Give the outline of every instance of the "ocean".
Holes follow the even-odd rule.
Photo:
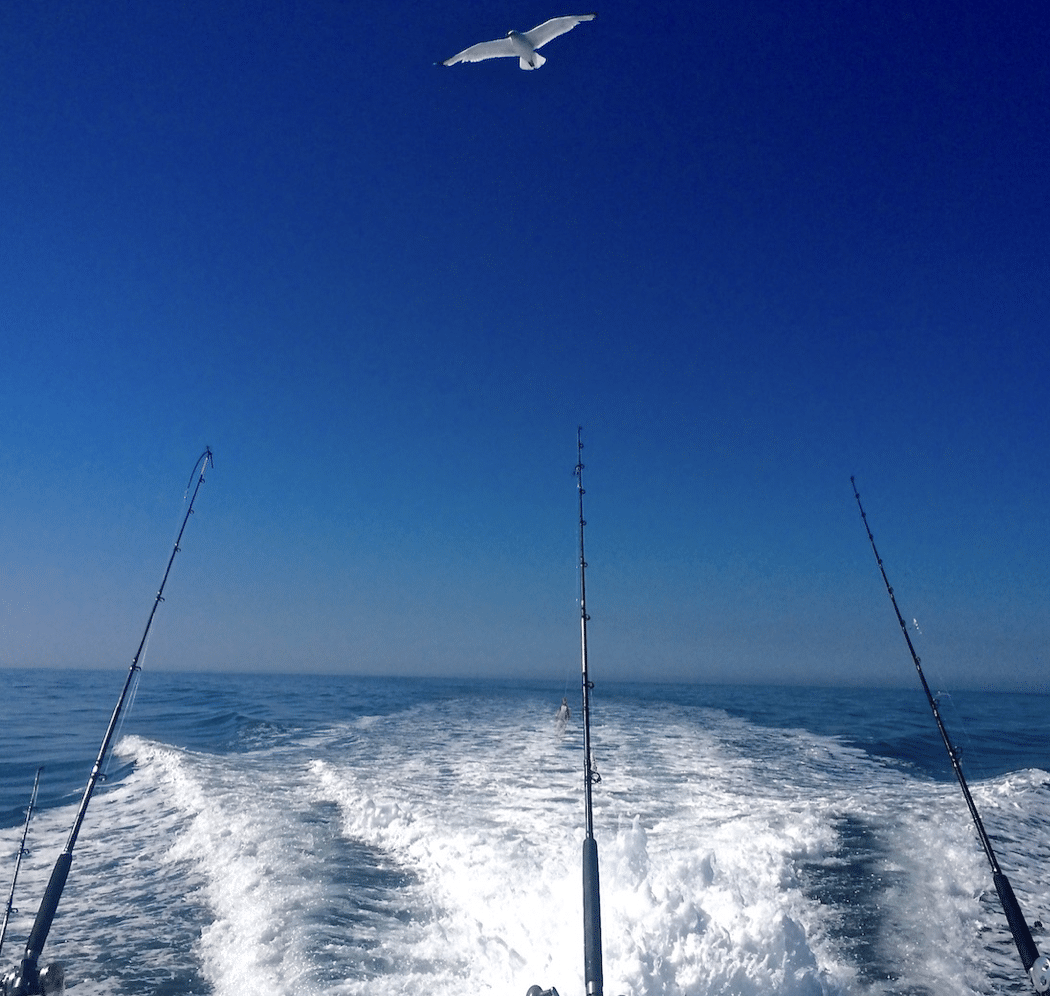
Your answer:
[[[533,983],[568,996],[584,994],[581,865],[583,802],[579,675],[552,682],[150,672],[147,668],[79,838],[71,875],[40,965],[59,960],[75,995],[242,996],[524,995]],[[609,996],[891,994],[926,996],[1030,992],[962,798],[921,689],[875,690],[604,683],[592,663],[593,754],[602,781],[594,787],[594,831],[600,858],[604,991]],[[127,672],[0,670],[0,881],[6,900],[35,770],[45,766],[2,959],[5,972],[17,962]],[[979,808],[1041,951],[1049,951],[1050,697],[954,693],[940,702]],[[574,711],[562,733],[553,718],[564,694]]]

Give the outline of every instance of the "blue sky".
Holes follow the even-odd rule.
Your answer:
[[[1047,332],[1050,327],[1050,11],[1043,0],[912,5],[822,2],[656,5],[620,2],[548,45],[543,69],[522,73],[513,60],[439,67],[459,49],[573,10],[520,2],[354,4],[324,0],[159,4],[42,0],[0,11],[0,336],[0,422],[8,471],[0,530],[0,662],[16,665],[116,667],[130,662],[180,520],[182,487],[205,444],[216,453],[155,628],[146,667],[576,678],[575,432],[584,426],[591,665],[595,678],[911,685],[915,679],[858,516],[848,478],[855,477],[903,613],[919,618],[931,682],[1050,691]]]

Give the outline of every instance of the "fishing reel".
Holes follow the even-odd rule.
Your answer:
[[[62,996],[65,990],[65,975],[63,965],[53,962],[42,971],[25,972],[25,966],[10,972],[0,980],[0,993],[4,996]]]
[[[1047,993],[1050,989],[1050,956],[1043,955],[1036,959],[1029,970],[1030,977],[1035,991],[1040,994]]]
[[[545,990],[538,985],[533,985],[528,990],[526,996],[559,996],[557,989],[553,987]]]

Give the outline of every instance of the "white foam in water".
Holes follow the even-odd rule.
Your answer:
[[[791,877],[791,860],[833,846],[833,836],[816,803],[755,793],[755,767],[749,760],[725,759],[712,741],[704,745],[664,726],[661,738],[643,737],[608,720],[595,740],[605,780],[596,790],[595,828],[600,852],[606,991],[683,993],[697,991],[812,993],[835,983],[836,965],[819,962],[806,937],[807,903]],[[564,992],[582,991],[581,803],[576,745],[570,750],[530,717],[519,728],[503,723],[505,738],[489,741],[490,764],[466,754],[458,766],[449,757],[431,762],[443,777],[418,766],[431,754],[420,750],[411,764],[399,765],[396,756],[379,756],[371,774],[357,760],[346,765],[320,760],[315,766],[322,792],[340,802],[347,834],[361,837],[413,867],[441,909],[440,943],[454,936],[462,947],[458,971],[429,979],[429,991],[524,992],[529,984],[556,985]],[[431,722],[445,734],[449,719],[421,710],[404,730],[425,741]],[[603,741],[619,745],[603,755]],[[551,792],[552,776],[562,791]]]
[[[135,772],[114,787],[97,792],[83,826],[69,877],[40,965],[58,961],[67,968],[67,988],[81,996],[114,992],[115,982],[125,976],[154,993],[177,979],[179,986],[194,974],[193,963],[186,958],[198,929],[200,911],[192,898],[198,883],[191,867],[169,861],[166,852],[182,820],[179,808],[153,790],[149,778]],[[4,970],[18,962],[56,859],[66,841],[77,809],[76,805],[34,813],[29,851],[18,880],[18,913],[10,925],[4,950]]]
[[[482,698],[438,701],[389,715],[359,718],[284,745],[225,755],[183,751],[133,737],[119,744],[121,760],[135,759],[135,771],[94,801],[44,961],[63,960],[75,996],[114,992],[230,996],[391,996],[395,994],[523,996],[530,985],[556,986],[563,996],[583,993],[581,733],[576,722],[560,737],[550,713]],[[835,741],[801,732],[760,728],[712,710],[618,702],[600,707],[594,727],[594,754],[603,781],[593,789],[600,864],[605,992],[611,996],[914,994],[940,996],[1028,991],[957,786],[921,780]],[[1029,920],[1042,916],[1050,802],[1045,772],[1017,772],[972,787]],[[21,911],[10,930],[4,961],[15,961],[75,807],[41,812],[33,823],[36,846],[20,878]],[[20,827],[0,833],[0,855],[13,855]]]
[[[200,895],[214,918],[203,929],[196,947],[206,977],[213,981],[215,993],[294,993],[311,968],[303,953],[308,926],[303,916],[324,884],[297,810],[306,803],[294,770],[255,762],[250,755],[231,758],[189,754],[144,744],[138,751],[139,763],[146,764],[189,819],[169,852],[169,860],[195,862],[205,878]]]

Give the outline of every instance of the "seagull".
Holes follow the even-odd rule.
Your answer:
[[[500,57],[518,57],[521,70],[537,69],[547,61],[537,50],[553,39],[569,31],[579,23],[596,19],[595,13],[581,15],[571,15],[552,18],[524,33],[512,30],[503,38],[476,44],[445,60],[442,65],[449,66],[462,62],[477,62]]]

